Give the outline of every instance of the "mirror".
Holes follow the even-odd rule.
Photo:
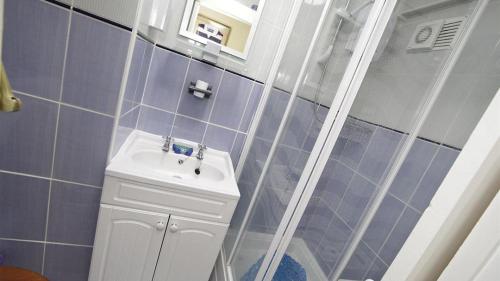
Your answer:
[[[221,51],[243,59],[247,57],[265,0],[188,0],[186,6],[180,29],[179,34],[201,43],[204,44],[209,40],[221,45]]]

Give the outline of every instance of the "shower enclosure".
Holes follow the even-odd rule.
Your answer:
[[[497,28],[500,0],[388,0],[384,1],[358,0],[297,0],[294,4],[275,64],[271,71],[237,170],[241,198],[224,243],[222,258],[229,280],[269,280],[287,270],[310,280],[380,280],[394,259],[449,170],[479,119],[500,86],[500,33]]]

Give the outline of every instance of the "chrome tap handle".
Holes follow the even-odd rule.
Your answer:
[[[164,136],[163,139],[165,141],[163,145],[162,150],[166,152],[169,152],[170,148],[170,145],[172,141],[173,143],[173,138],[170,136]]]
[[[196,156],[197,159],[199,160],[203,160],[204,158],[204,152],[207,148],[208,147],[204,144],[198,144],[198,152]]]

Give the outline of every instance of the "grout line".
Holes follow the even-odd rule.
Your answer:
[[[217,86],[217,90],[214,97],[213,103],[210,110],[209,115],[207,119],[207,126],[205,126],[205,129],[203,134],[201,143],[203,144],[205,141],[206,133],[208,129],[208,124],[210,124],[210,121],[215,107],[221,85],[225,75],[227,71],[225,69],[221,76]],[[234,139],[233,142],[234,144]]]
[[[57,107],[56,121],[54,134],[54,138],[52,158],[51,165],[50,174],[50,178],[53,178],[54,174],[54,169],[56,153],[59,127],[62,98],[64,86],[65,73],[66,69],[68,52],[71,30],[72,25],[73,11],[71,6],[69,10],[67,32],[66,36],[65,49],[63,56],[63,63],[61,76],[60,89]],[[46,219],[44,233],[44,241],[47,241],[49,223],[50,209],[51,198],[52,188],[52,180],[50,180],[48,193],[46,215]],[[45,243],[43,248],[42,265],[42,274],[44,274],[45,268],[45,261],[46,247]]]
[[[180,113],[176,113],[163,109],[153,106],[145,104],[142,104],[141,106],[168,113],[173,115],[177,115],[185,118],[203,123],[205,123],[214,126],[228,130],[238,133],[244,134],[246,135],[247,133],[227,127],[214,123],[209,122],[202,120],[186,115]]]
[[[171,114],[175,114],[175,112],[172,112],[164,109],[158,108],[160,107],[153,106],[146,104],[141,104],[141,106],[148,108],[154,109],[159,111],[166,112]],[[189,117],[190,118],[194,119],[195,118]],[[196,118],[195,120],[197,120]]]
[[[33,98],[45,101],[56,104],[74,108],[80,110],[89,112],[108,117],[115,118],[113,117],[115,116],[104,113],[103,113],[86,108],[70,104],[60,101],[56,101],[42,97],[31,94],[30,94],[16,90],[13,90],[15,93]]]
[[[137,104],[134,106],[129,110],[119,117],[121,119],[123,117],[124,117],[136,109],[141,105]]]
[[[138,128],[140,118],[143,113],[142,106],[144,106],[144,98],[146,91],[147,86],[148,86],[150,71],[152,63],[156,48],[156,44],[148,42],[146,43],[152,44],[152,48],[151,53],[148,64],[145,78],[144,85],[142,91],[141,98],[139,104],[139,112],[134,129]],[[142,66],[141,68],[141,73],[142,71]]]
[[[150,57],[146,75],[145,80],[144,87],[142,93],[140,104],[143,105],[144,103],[144,98],[145,94],[149,81],[149,77],[153,59],[156,49],[156,44],[153,44],[152,48],[151,57]]]
[[[422,213],[421,211],[412,206],[408,203],[399,198],[390,191],[388,191],[388,194],[401,203],[406,207],[410,208],[411,209],[421,215]]]
[[[51,181],[66,183],[82,186],[99,189],[102,189],[102,187],[98,186],[75,182],[53,178],[41,176],[30,174],[19,172],[10,171],[6,170],[1,170],[0,168],[0,173],[15,175],[20,176],[25,176],[25,177],[41,179]]]
[[[73,246],[80,247],[93,248],[93,246],[89,245],[76,244],[70,243],[57,242],[47,241],[36,240],[22,239],[10,238],[6,238],[0,237],[0,240],[7,241],[24,242],[28,243],[47,244],[56,245]]]
[[[136,98],[136,96],[138,92],[140,84],[141,76],[144,70],[143,67],[146,56],[147,50],[148,50],[148,46],[146,45],[142,54],[140,63],[139,68],[140,66],[139,72],[137,76],[137,82],[134,91],[133,98]],[[139,40],[139,41],[142,39],[138,33],[136,36],[136,41]],[[133,55],[131,61],[132,64],[133,59]],[[146,87],[143,87],[142,91],[144,92],[144,88]],[[150,44],[147,42],[143,43],[146,44]],[[126,98],[127,97],[124,97],[124,101]],[[141,100],[142,98],[143,94],[142,96],[141,94]],[[137,102],[135,103],[141,103],[139,102],[141,101]]]
[[[134,128],[135,130],[139,130],[138,128],[139,124],[139,120],[141,120],[141,116],[144,114],[143,111],[143,106],[141,105],[139,105],[139,111],[136,122],[134,123],[136,123]]]
[[[371,135],[369,140],[364,151],[363,152],[362,157],[361,157],[359,162],[356,166],[355,169],[357,170],[352,169],[350,169],[358,175],[361,176],[366,180],[368,180],[366,178],[358,173],[357,172],[362,162],[365,157],[367,150],[368,152],[368,147],[369,147],[373,139],[373,135],[374,135],[378,127],[377,126]],[[339,209],[342,204],[346,194],[347,194],[347,191],[350,190],[351,184],[354,177],[354,175],[349,182],[349,184],[345,191],[343,196],[339,202],[337,209]],[[375,184],[376,190],[379,184]],[[370,184],[371,183],[373,182],[369,180]],[[374,194],[376,191],[375,189],[375,191]],[[363,213],[364,215],[364,210]]]
[[[253,80],[252,85],[250,88],[249,94],[246,102],[245,105],[242,116],[238,125],[238,130],[241,130],[241,128],[246,112],[247,114],[248,106],[249,104],[254,92],[255,86],[255,80],[254,82]]]
[[[377,254],[376,256],[375,254],[375,256],[368,267],[367,267],[366,271],[363,276],[362,279],[362,280],[366,280],[367,277],[366,277],[372,268],[375,263],[378,257],[380,259]],[[385,265],[385,262],[384,263]]]
[[[409,205],[412,200],[414,196],[419,188],[422,182],[429,170],[437,156],[439,152],[440,148],[441,147],[437,147],[435,152],[433,156],[429,162],[428,165],[425,170],[422,174],[418,182],[415,186],[415,188],[408,199]],[[421,212],[420,212],[418,213],[423,213]]]
[[[182,95],[184,91],[186,83],[187,77],[191,67],[192,60],[191,57],[188,61],[188,63],[184,77],[182,86],[181,90],[177,104],[174,116],[170,130],[169,136],[172,136],[173,134],[174,129],[175,125],[175,122],[177,118],[178,110],[180,106],[181,101],[183,96]]]
[[[403,216],[407,208],[406,206],[401,212],[398,217],[382,244],[379,249],[376,253],[377,256],[382,260],[385,265],[387,265],[386,261],[382,258],[379,256],[383,248],[384,248],[392,234],[394,230],[399,223]]]

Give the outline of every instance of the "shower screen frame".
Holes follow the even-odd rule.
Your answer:
[[[327,161],[319,161],[325,154],[324,149],[332,149],[347,118],[348,113],[356,96],[377,48],[381,38],[398,0],[381,0],[374,3],[346,69],[326,118],[298,183],[286,210],[258,272],[255,280],[271,280],[278,265],[294,233],[288,227],[294,217],[298,222],[307,205],[308,198],[303,198],[304,190],[312,193]],[[293,103],[298,94],[299,86],[303,78],[305,70],[309,64],[310,54],[316,43],[318,36],[329,10],[335,0],[328,0],[323,11],[311,43],[296,84],[293,90],[283,118],[273,143],[274,148],[277,145]],[[275,62],[266,82],[262,101],[257,112],[255,120],[249,133],[249,140],[246,144],[239,163],[236,175],[239,177],[251,144],[255,136],[256,130],[268,96],[271,90],[282,55]],[[246,228],[247,223],[243,223],[238,232],[237,239],[232,249],[229,251],[230,255],[225,266],[232,278],[231,263],[238,248],[242,234],[242,230]],[[296,1],[292,10],[292,15],[288,22],[287,27],[291,30],[299,9],[303,1]],[[266,161],[267,163],[274,155],[272,148]],[[245,216],[249,215],[253,208],[251,202]],[[261,176],[265,175],[268,167],[264,166]],[[281,43],[284,51],[286,44],[283,39]],[[259,192],[257,187],[254,196]],[[324,158],[328,158],[328,152]],[[323,166],[319,169],[317,165]]]
[[[374,55],[398,0],[387,0],[385,1],[375,1],[354,52],[347,67],[334,99],[316,142],[282,220],[264,259],[255,280],[271,281],[294,235],[298,225],[327,163],[328,158],[335,145],[363,81]]]

